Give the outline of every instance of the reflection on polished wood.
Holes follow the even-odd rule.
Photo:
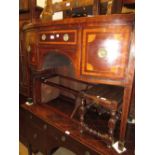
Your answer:
[[[31,106],[27,106],[23,103],[26,101],[23,96],[20,96],[20,101],[21,105],[20,110],[20,119],[23,121],[20,121],[20,138],[21,142],[28,146],[27,142],[31,142],[32,146],[32,151],[37,152],[38,150],[42,152],[46,155],[48,155],[54,150],[60,146],[64,147],[74,152],[78,155],[84,154],[87,150],[91,155],[119,155],[112,148],[110,149],[99,139],[89,134],[85,133],[81,135],[79,131],[80,127],[77,118],[74,119],[68,118],[71,113],[73,106],[75,105],[67,100],[66,101],[61,98],[45,105],[38,105],[38,104]],[[121,155],[134,155],[134,125],[129,124],[127,130],[126,141],[127,151]],[[87,114],[87,122],[93,125],[99,123],[97,127],[103,130],[105,126],[102,118],[96,117],[92,112]],[[118,137],[119,133],[119,122],[116,128],[115,137]],[[65,137],[65,141],[62,141],[62,137]],[[69,131],[69,134],[66,134],[66,131]],[[37,137],[35,139],[34,137],[37,133]],[[44,127],[46,124],[46,128]],[[29,130],[26,129],[29,128]]]

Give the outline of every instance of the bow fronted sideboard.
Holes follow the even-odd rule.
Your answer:
[[[43,130],[47,131],[51,128],[59,135],[61,131],[57,131],[55,123],[46,118],[46,108],[49,117],[50,112],[55,117],[55,111],[50,110],[45,103],[42,102],[43,96],[42,83],[35,79],[41,76],[52,74],[52,72],[65,77],[70,80],[73,79],[85,84],[90,83],[91,85],[98,84],[103,84],[123,87],[123,97],[120,112],[119,143],[119,148],[122,149],[125,143],[126,128],[131,98],[132,89],[134,77],[134,14],[115,14],[111,15],[103,15],[91,17],[71,18],[57,21],[43,22],[38,22],[31,24],[25,25],[23,29],[24,33],[23,41],[24,43],[23,49],[25,51],[30,72],[31,72],[29,82],[30,93],[29,97],[32,97],[34,105],[30,106],[24,105],[21,107],[36,117],[36,121],[41,127],[41,125],[37,119],[41,119],[43,126]],[[28,136],[28,140],[31,145],[33,145],[33,140],[37,138],[37,137],[42,141],[45,137],[38,137],[40,131],[41,136],[42,136],[40,129],[35,135],[36,127],[32,129],[34,134]],[[108,154],[108,148],[103,151],[99,143],[96,152],[92,152],[92,154]],[[83,140],[81,145],[87,146],[90,152],[96,149],[92,147],[95,142],[90,141],[91,145]],[[69,141],[76,140],[73,143],[79,143],[80,138],[68,133]],[[64,142],[68,143],[66,137],[60,134],[62,146]],[[67,117],[65,116],[61,119],[62,116],[57,120],[61,122],[66,121]],[[46,151],[46,145],[44,148],[40,143],[38,139],[36,144],[34,141],[34,145],[42,146]],[[68,118],[67,125],[73,120],[72,118]],[[78,154],[80,154],[76,148],[75,149],[73,144],[73,150]],[[61,134],[66,131],[62,128]],[[64,92],[66,88],[61,86]],[[71,85],[69,84],[70,88],[69,90],[71,93]],[[55,87],[59,88],[58,83]],[[76,87],[80,87],[78,83]],[[81,151],[84,150],[81,146]],[[52,127],[49,126],[53,123]],[[66,86],[67,82],[65,82]]]

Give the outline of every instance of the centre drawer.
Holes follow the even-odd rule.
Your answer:
[[[27,139],[29,144],[31,144],[32,148],[35,150],[39,150],[44,152],[46,145],[45,141],[46,143],[45,135],[46,137],[46,132],[45,132],[41,130],[36,126],[31,124],[32,125],[28,126],[27,131]]]
[[[77,42],[77,30],[54,30],[52,31],[43,31],[39,33],[39,43],[42,44],[68,44],[75,45]]]

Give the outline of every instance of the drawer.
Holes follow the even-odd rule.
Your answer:
[[[48,126],[45,122],[38,118],[34,115],[31,113],[26,111],[25,114],[26,112],[26,119],[30,125],[37,126],[37,129],[38,127],[41,131],[46,132],[48,128]]]
[[[81,74],[87,76],[87,75],[92,76],[105,78],[116,79],[122,79],[125,75],[125,71],[127,66],[129,53],[130,41],[132,29],[130,26],[122,25],[116,25],[112,26],[108,25],[108,26],[99,27],[94,29],[84,29],[83,32],[83,38],[82,42],[83,44],[81,70]]]
[[[86,155],[84,154],[95,155],[99,155],[99,154],[86,146],[85,146],[80,142],[77,141],[65,133],[64,133],[58,129],[55,128],[51,126],[49,126],[48,130],[48,134],[49,134],[47,139],[47,143],[49,146],[48,145],[49,149],[51,146],[55,147],[55,148],[59,146],[64,147],[68,149],[69,149],[77,154]]]
[[[26,143],[26,131],[27,123],[25,117],[24,112],[21,108],[19,111],[19,135],[20,141],[24,143],[25,145]]]
[[[46,32],[40,32],[39,35],[39,43],[42,44],[47,44],[45,43],[52,44],[70,44],[75,45],[77,41],[77,30],[56,30],[54,31],[55,30]]]
[[[32,148],[32,149],[42,151],[44,152],[45,151],[46,143],[46,139],[45,141],[46,135],[46,133],[41,130],[36,126],[31,124],[31,126],[30,124],[27,128],[27,139],[29,144],[31,144]]]
[[[66,134],[57,129],[52,126],[50,126],[48,130],[48,133],[51,138],[52,139],[48,139],[48,143],[51,143],[52,140],[52,142],[55,141],[55,144],[58,146],[64,146],[64,145],[68,139],[68,135],[64,135]]]

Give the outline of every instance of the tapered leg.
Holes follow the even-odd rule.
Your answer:
[[[130,100],[131,95],[132,87],[126,87],[124,91],[123,101],[122,108],[121,122],[120,129],[119,145],[119,149],[122,150],[123,150],[125,142],[125,137],[127,122],[128,114],[129,110]]]
[[[108,125],[109,129],[108,134],[109,132],[109,138],[111,142],[109,146],[111,146],[113,142],[113,136],[115,127],[116,119],[116,111],[111,111],[111,118],[109,120]]]

